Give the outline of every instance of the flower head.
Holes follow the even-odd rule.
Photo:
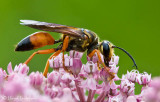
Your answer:
[[[102,102],[135,102],[139,101],[152,102],[160,102],[160,78],[158,78],[151,80],[151,74],[145,73],[147,72],[141,73],[136,70],[133,70],[122,76],[122,78],[118,77],[119,66],[117,67],[118,62],[120,57],[113,55],[110,62],[108,67],[109,71],[105,68],[99,68],[101,67],[100,63],[96,63],[99,61],[96,53],[91,59],[88,56],[87,63],[82,64],[81,60],[83,53],[75,51],[70,51],[70,55],[65,54],[63,60],[63,55],[62,53],[55,57],[55,56],[49,60],[50,67],[54,68],[54,70],[47,74],[47,77],[44,77],[42,73],[37,71],[38,72],[31,72],[31,74],[27,75],[29,70],[28,66],[24,64],[20,64],[13,69],[11,63],[9,63],[7,68],[8,74],[0,67],[0,96],[16,97],[18,96],[23,97],[27,97],[31,98],[30,102],[79,102],[79,101],[83,102],[87,101],[90,102],[94,101],[97,102],[101,101]],[[143,85],[142,91],[139,95],[135,95],[134,90],[135,92],[135,83],[138,83],[139,85]],[[0,102],[8,102],[11,100],[4,99],[6,100],[0,99]],[[16,100],[16,102],[29,102],[22,99],[20,100]],[[120,85],[115,83],[117,80],[121,81]],[[100,95],[96,99],[94,98],[95,94]],[[103,61],[103,56],[101,53],[101,55]],[[89,94],[84,94],[87,93]]]

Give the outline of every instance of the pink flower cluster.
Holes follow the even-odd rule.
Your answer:
[[[119,61],[119,57],[115,55],[112,58],[109,64],[110,68],[110,72],[108,73],[101,65],[97,63],[98,59],[96,54],[91,58],[87,57],[87,63],[82,65],[81,58],[84,54],[79,52],[74,51],[70,51],[70,55],[65,54],[65,66],[71,73],[66,72],[63,67],[62,58],[62,54],[59,55],[53,59],[53,57],[50,61],[50,67],[54,69],[52,72],[48,73],[47,77],[44,77],[42,73],[38,71],[36,72],[32,72],[28,75],[29,70],[28,66],[24,64],[20,64],[13,69],[10,62],[7,68],[8,74],[0,67],[0,102],[160,102],[160,78],[153,79],[151,82],[151,76],[145,72],[140,74],[137,70],[133,70],[122,76],[122,78],[118,77],[117,72],[118,74],[119,67],[117,67],[118,61]],[[135,82],[143,86],[141,94],[137,95],[136,96],[134,92],[135,88]],[[119,85],[114,82],[118,81],[122,82]],[[114,78],[109,73],[114,73]],[[103,60],[103,55],[102,58]]]

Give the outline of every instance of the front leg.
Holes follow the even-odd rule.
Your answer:
[[[108,66],[106,67],[107,66],[103,63],[100,53],[100,51],[96,49],[95,49],[90,53],[88,55],[90,58],[93,57],[94,54],[97,53],[98,59],[98,60],[103,66],[106,71],[111,75],[111,79],[115,78],[114,77],[114,73],[110,72],[110,68]]]
[[[95,49],[90,53],[88,55],[90,58],[93,57],[94,54],[97,53],[98,59],[98,61],[103,65],[104,69],[106,66],[103,62],[100,54],[100,51],[96,49]],[[109,68],[107,68],[108,70],[109,72]]]

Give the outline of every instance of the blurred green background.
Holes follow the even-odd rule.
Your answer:
[[[160,55],[159,53],[160,49],[159,47],[160,41],[160,5],[159,7],[160,1],[158,0],[103,0],[0,0],[0,42],[1,46],[0,55],[0,67],[6,69],[7,65],[11,61],[13,66],[20,63],[25,61],[35,50],[27,52],[14,52],[15,45],[23,38],[39,30],[23,26],[19,24],[21,19],[28,19],[55,23],[67,25],[84,28],[90,29],[98,34],[101,40],[109,40],[114,44],[127,50],[134,58],[139,68],[140,73],[145,71],[152,74],[152,76],[156,76],[160,75],[159,59]],[[116,48],[115,53],[120,56],[119,67],[120,65],[119,73],[120,75],[128,70],[132,70],[132,66],[133,64],[130,58],[124,53]],[[35,71],[43,71],[46,61],[50,55],[36,55],[33,60],[29,64],[30,70]],[[58,39],[60,35],[51,33],[54,38]],[[48,46],[40,49],[52,48],[52,46]]]

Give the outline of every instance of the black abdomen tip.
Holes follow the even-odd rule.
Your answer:
[[[34,47],[31,42],[30,40],[30,36],[27,36],[27,37],[21,40],[18,44],[15,49],[15,51],[25,51],[32,50]]]

